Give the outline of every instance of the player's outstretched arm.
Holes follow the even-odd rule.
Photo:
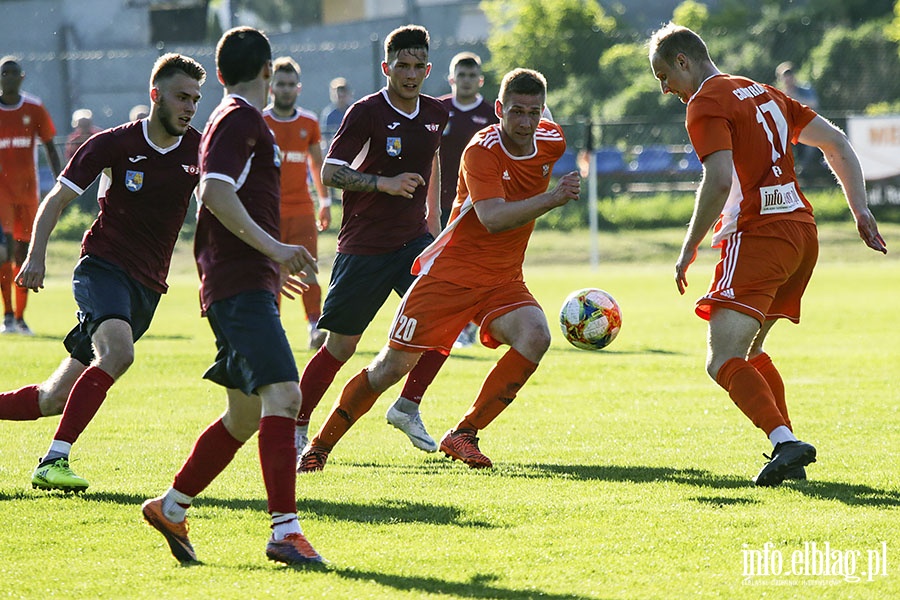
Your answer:
[[[562,176],[553,189],[538,195],[517,202],[508,202],[503,198],[484,199],[474,203],[475,212],[481,222],[490,233],[498,233],[520,227],[530,222],[549,211],[579,198],[581,178],[577,171],[573,171]]]
[[[30,289],[35,292],[42,288],[44,283],[46,254],[49,238],[58,221],[62,211],[79,194],[67,186],[57,182],[42,202],[36,215],[27,255],[15,279],[16,284],[21,287]]]
[[[839,181],[848,204],[855,220],[860,237],[872,249],[883,253],[887,252],[885,241],[879,233],[876,221],[868,206],[864,175],[857,155],[845,133],[821,116],[816,116],[802,131],[799,137],[799,142],[820,148],[829,166]]]

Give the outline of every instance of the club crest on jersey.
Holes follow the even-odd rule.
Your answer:
[[[544,164],[543,166],[542,164],[542,175],[543,177],[547,177],[549,175],[550,171],[550,167],[548,164]]]
[[[401,139],[400,137],[387,137],[386,144],[386,151],[389,156],[394,157],[399,156],[402,150]]]
[[[133,192],[139,191],[142,187],[144,178],[144,172],[128,170],[127,169],[125,177],[125,188]]]

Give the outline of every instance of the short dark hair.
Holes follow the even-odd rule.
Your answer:
[[[461,52],[455,55],[451,60],[449,68],[450,73],[453,74],[457,66],[470,67],[475,67],[481,69],[482,60],[476,53],[465,51],[467,52]]]
[[[502,103],[506,103],[510,95],[514,94],[531,95],[539,95],[546,100],[547,85],[545,77],[539,72],[531,69],[517,68],[507,73],[503,78],[500,85],[499,98]]]
[[[262,69],[272,58],[271,47],[268,39],[263,32],[254,28],[245,26],[231,29],[223,34],[216,47],[216,65],[226,86],[234,85],[244,82],[251,81],[257,77]]]
[[[430,37],[428,32],[424,27],[417,25],[407,25],[398,28],[389,33],[385,41],[385,62],[389,62],[399,54],[403,50],[423,49],[427,52],[429,51]]]
[[[655,54],[665,61],[667,65],[672,65],[676,57],[680,52],[695,61],[706,61],[711,62],[707,46],[700,36],[688,28],[669,22],[651,36],[649,43],[649,52],[651,56]]]
[[[202,65],[192,58],[176,53],[168,53],[159,57],[155,62],[151,71],[150,82],[151,86],[155,86],[159,81],[170,78],[178,72],[180,72],[196,80],[202,85],[206,77],[206,72]]]
[[[15,64],[21,71],[21,65],[19,61],[15,56],[11,55],[7,55],[0,58],[0,66],[10,63]]]
[[[273,72],[283,72],[296,75],[299,78],[301,71],[299,64],[292,58],[287,56],[276,58],[273,64]]]

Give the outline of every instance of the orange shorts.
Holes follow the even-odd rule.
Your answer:
[[[799,322],[802,296],[810,280],[818,255],[817,229],[814,223],[785,220],[769,222],[753,230],[732,234],[723,242],[720,261],[716,266],[715,273],[708,293],[697,301],[695,312],[702,318],[708,320],[713,306],[722,306],[748,315],[762,322],[784,317],[795,323]]]
[[[445,354],[449,353],[461,330],[470,322],[478,323],[481,344],[489,348],[497,348],[501,343],[490,335],[490,326],[493,320],[523,306],[540,306],[522,281],[515,281],[492,287],[469,288],[424,275],[415,280],[402,299],[390,329],[389,344],[394,349],[412,352],[420,352],[430,349],[435,349]]]
[[[29,242],[31,237],[32,229],[38,206],[38,202],[30,203],[10,203],[0,200],[0,225],[5,233],[12,233],[14,240],[25,242]]]
[[[317,258],[317,236],[318,234],[315,215],[303,215],[301,216],[282,216],[280,226],[281,241],[285,243],[304,246],[314,258]]]

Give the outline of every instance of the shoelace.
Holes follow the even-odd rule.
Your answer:
[[[474,434],[464,433],[457,436],[459,443],[464,451],[468,453],[473,453],[482,454],[478,446],[478,438]]]
[[[303,468],[314,467],[321,468],[328,456],[328,451],[312,447],[301,457],[300,463]]]
[[[53,462],[49,466],[55,467],[62,471],[67,475],[73,475],[74,477],[74,473],[70,468],[68,460],[64,458],[60,458]]]

